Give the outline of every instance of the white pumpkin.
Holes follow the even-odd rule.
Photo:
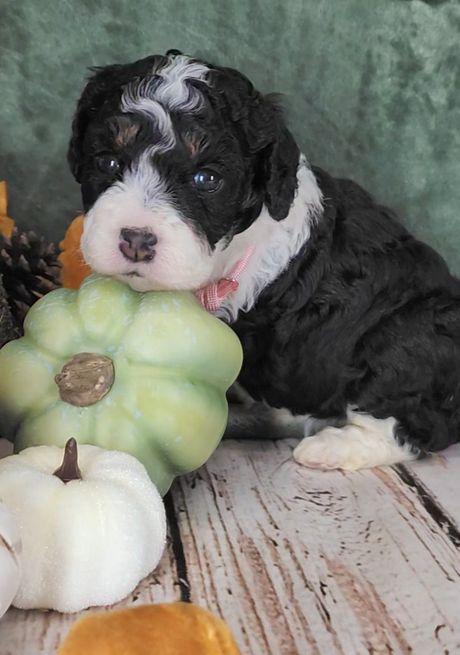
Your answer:
[[[75,612],[91,606],[112,604],[122,599],[134,589],[138,582],[154,569],[161,558],[166,538],[166,522],[163,502],[142,464],[133,456],[88,445],[80,445],[77,458],[76,441],[71,439],[64,450],[56,446],[37,446],[0,460],[0,496],[13,515],[19,527],[22,543],[21,555],[22,581],[13,602],[16,607],[26,609],[36,608],[53,609],[63,612]]]
[[[20,542],[18,529],[10,512],[0,503],[0,618],[6,612],[17,592],[20,580],[20,570],[18,558],[20,550]]]

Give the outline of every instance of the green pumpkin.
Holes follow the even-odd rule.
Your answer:
[[[222,322],[202,309],[193,294],[185,292],[159,292],[137,293],[117,280],[91,275],[77,291],[62,289],[51,292],[33,306],[26,317],[24,337],[9,343],[0,350],[0,433],[15,442],[16,451],[30,446],[53,444],[64,446],[69,437],[75,437],[78,442],[129,452],[142,462],[162,494],[166,492],[175,476],[201,466],[211,455],[223,435],[227,419],[226,391],[238,375],[242,361],[241,345],[233,331]]]

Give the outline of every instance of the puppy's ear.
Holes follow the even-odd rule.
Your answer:
[[[265,204],[272,218],[279,221],[287,217],[297,186],[297,170],[299,163],[300,151],[292,135],[285,124],[278,98],[274,96],[265,96],[256,91],[250,81],[238,71],[225,68],[216,68],[211,78],[211,83],[219,97],[218,106],[219,112],[227,112],[230,120],[239,132],[248,154],[254,158],[256,165],[254,184],[262,195]]]
[[[274,135],[272,141],[262,154],[262,163],[265,179],[265,204],[272,218],[279,220],[286,218],[293,201],[297,187],[297,171],[299,163],[300,151],[292,135],[285,125],[280,116],[274,126]]]
[[[72,132],[67,154],[67,157],[70,169],[77,182],[81,182],[81,173],[83,153],[83,144],[86,130],[92,118],[96,114],[107,99],[108,92],[113,86],[118,77],[119,71],[122,67],[118,65],[113,65],[100,68],[92,68],[91,70],[94,74],[89,80],[78,102],[77,107],[72,124]]]

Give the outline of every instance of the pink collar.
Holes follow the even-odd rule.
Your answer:
[[[237,290],[239,286],[238,279],[247,267],[250,259],[255,249],[252,245],[246,249],[243,256],[235,265],[224,278],[222,278],[216,282],[211,283],[195,292],[196,297],[205,309],[210,312],[214,312],[220,308],[226,298]]]

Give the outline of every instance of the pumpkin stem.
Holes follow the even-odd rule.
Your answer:
[[[74,480],[83,479],[78,465],[78,454],[77,443],[74,438],[70,438],[67,442],[65,446],[64,454],[62,463],[60,467],[54,471],[53,475],[61,479],[65,483]]]
[[[77,353],[64,366],[59,374],[55,376],[55,381],[58,387],[61,400],[78,407],[86,407],[96,403],[109,393],[113,385],[115,374],[112,360],[106,356],[94,353]]]

